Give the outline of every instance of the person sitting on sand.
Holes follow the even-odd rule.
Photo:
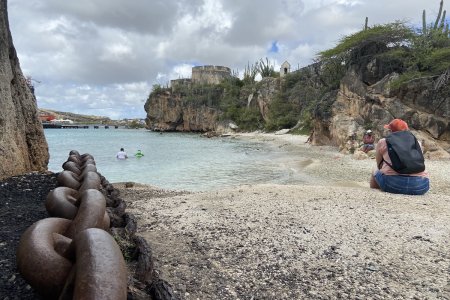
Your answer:
[[[128,158],[127,154],[124,150],[124,148],[120,148],[120,151],[116,154],[116,158],[120,160],[124,160]]]
[[[374,135],[372,131],[370,129],[366,131],[363,137],[363,144],[361,148],[360,148],[363,152],[367,153],[369,151],[374,149],[375,136]]]
[[[421,145],[410,131],[406,122],[400,119],[395,119],[383,127],[391,132],[387,137],[379,140],[376,146],[376,158],[377,166],[370,179],[370,187],[391,193],[399,194],[418,195],[424,195],[429,189],[429,174],[425,170],[424,160]]]

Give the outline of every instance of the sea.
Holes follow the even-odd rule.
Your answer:
[[[271,183],[286,184],[299,182],[303,178],[293,176],[292,172],[286,162],[286,154],[280,148],[268,143],[225,137],[207,138],[195,133],[162,133],[139,129],[108,129],[100,127],[96,129],[91,128],[87,129],[44,129],[50,152],[49,170],[55,172],[62,172],[62,164],[66,161],[71,150],[76,150],[81,154],[88,153],[94,156],[98,171],[111,183],[122,182],[136,182],[151,185],[170,190],[203,191],[219,189],[249,184]],[[124,148],[129,158],[125,160],[119,160],[115,157],[120,148]],[[144,157],[133,156],[139,150],[143,151]]]

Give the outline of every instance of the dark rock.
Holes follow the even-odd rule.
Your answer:
[[[0,263],[1,275],[7,279],[0,281],[0,295],[7,295],[13,299],[39,299],[39,297],[23,278],[19,275],[16,265],[16,250],[21,236],[27,228],[37,221],[48,217],[44,204],[46,198],[48,193],[57,186],[56,174],[43,174],[33,173],[28,175],[13,177],[0,182],[0,222],[1,226],[0,237],[2,243],[0,247],[0,256],[2,260]]]

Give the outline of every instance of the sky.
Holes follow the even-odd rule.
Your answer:
[[[226,66],[242,75],[246,66],[267,58],[278,72],[283,61],[289,61],[292,70],[311,64],[318,52],[334,47],[341,38],[362,29],[367,15],[369,26],[402,20],[411,25],[421,27],[422,21],[422,11],[426,9],[427,23],[434,22],[438,12],[440,0],[205,0],[82,0],[72,1],[50,0],[8,0],[9,24],[23,74],[32,78],[34,84],[38,107],[60,111],[108,117],[112,119],[135,118],[146,118],[144,104],[154,84],[167,85],[171,79],[190,78],[192,66],[207,65]],[[449,4],[444,3],[445,10]]]

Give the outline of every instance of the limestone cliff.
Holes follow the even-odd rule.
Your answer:
[[[197,94],[186,95],[184,90],[179,90],[178,82],[169,89],[164,89],[152,92],[147,101],[144,108],[147,113],[146,123],[148,129],[159,131],[185,131],[207,132],[212,131],[223,132],[236,128],[233,120],[224,120],[220,105],[227,93],[226,89],[219,88],[215,89],[210,89],[205,98],[201,93]],[[239,92],[234,100],[239,102],[242,107],[255,109],[259,111],[263,120],[267,119],[270,104],[279,92],[280,83],[280,79],[276,78],[264,78],[256,84],[241,87]],[[192,87],[186,85],[189,89]],[[213,93],[212,97],[209,93]]]
[[[43,129],[38,117],[37,106],[35,99],[28,87],[22,73],[12,39],[9,27],[7,11],[7,0],[1,0],[0,5],[0,29],[1,33],[0,42],[0,155],[0,179],[32,171],[46,171],[49,157],[47,144],[44,134]]]
[[[255,88],[248,96],[248,102],[247,106],[249,107],[253,105],[259,108],[262,118],[267,122],[269,111],[269,106],[272,101],[280,91],[279,86],[280,88],[280,80],[276,78],[266,77],[261,80],[255,87]]]
[[[152,93],[145,105],[145,109],[147,113],[146,123],[149,129],[157,131],[177,131],[188,132],[192,131],[197,132],[204,132],[216,130],[218,123],[219,110],[203,105],[197,105],[184,100],[179,94],[173,94],[169,91],[164,91],[159,93]]]
[[[449,85],[449,74],[444,74],[439,77],[424,78],[412,81],[398,89],[392,91],[389,87],[389,83],[399,75],[395,73],[386,74],[382,79],[370,84],[362,80],[362,74],[352,67],[341,81],[340,88],[337,92],[332,107],[332,117],[327,120],[317,120],[315,124],[314,140],[316,144],[332,144],[343,147],[352,134],[356,134],[357,138],[361,137],[366,128],[370,127],[378,137],[382,137],[384,130],[383,125],[388,123],[394,118],[400,118],[405,120],[413,131],[423,143],[426,157],[433,158],[450,158],[450,124],[448,120],[449,114],[448,106],[450,102]]]
[[[391,84],[404,69],[397,60],[376,55],[387,51],[387,47],[374,42],[354,51],[353,56],[359,57],[351,61],[333,82],[323,74],[325,65],[319,63],[313,64],[282,78],[264,78],[259,83],[235,85],[240,90],[232,95],[234,112],[239,111],[232,116],[239,126],[238,120],[249,111],[256,111],[262,121],[267,124],[271,122],[270,118],[277,113],[280,118],[292,113],[300,121],[297,128],[313,127],[312,143],[316,145],[335,145],[344,151],[351,137],[360,142],[365,130],[369,128],[375,132],[377,139],[383,137],[386,133],[383,126],[395,118],[400,118],[405,120],[424,146],[425,156],[429,158],[450,158],[450,124],[449,120],[450,94],[450,70],[438,76],[431,76],[411,80],[397,88]],[[158,92],[152,92],[145,106],[147,113],[147,125],[149,129],[176,131],[207,131],[222,130],[223,124],[218,123],[226,114],[219,109],[231,107],[226,97],[227,89],[223,84],[216,88],[200,86],[195,88],[189,84],[183,89],[178,84],[170,89],[162,89]]]

